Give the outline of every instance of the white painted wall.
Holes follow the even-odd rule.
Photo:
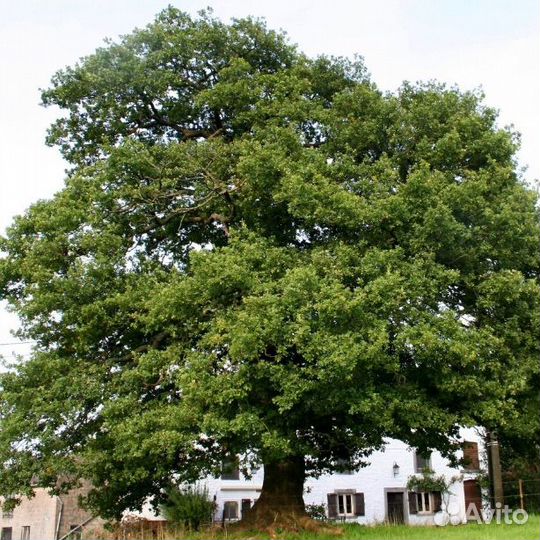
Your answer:
[[[306,480],[304,500],[306,504],[327,504],[327,494],[337,490],[352,489],[364,493],[365,507],[365,516],[349,519],[366,525],[384,521],[386,516],[385,488],[402,488],[405,492],[405,520],[411,524],[433,524],[433,515],[409,515],[406,485],[409,477],[415,473],[414,451],[404,443],[393,439],[389,439],[384,451],[375,452],[370,459],[370,465],[353,474],[338,474],[324,475],[316,479]],[[257,499],[263,484],[263,471],[261,467],[250,481],[240,475],[240,480],[224,480],[213,478],[206,479],[202,484],[207,486],[210,497],[214,497],[217,504],[215,518],[218,522],[222,517],[224,501],[237,501],[240,510],[242,499]],[[449,462],[437,452],[431,454],[431,466],[437,475],[443,474],[449,479],[462,474],[461,470],[450,467]],[[465,519],[465,501],[462,481],[453,483],[447,502],[457,505],[461,520]],[[476,429],[462,429],[461,436],[464,440],[478,443],[480,458],[483,454],[483,441]],[[395,477],[393,469],[394,463],[399,464],[399,475]],[[473,474],[463,473],[463,479],[473,478]]]

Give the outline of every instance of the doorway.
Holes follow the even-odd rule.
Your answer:
[[[475,507],[478,515],[482,515],[482,499],[480,486],[478,480],[472,479],[474,480],[467,480],[463,482],[464,489],[465,505],[466,515],[469,516],[471,515],[468,510],[471,504]]]
[[[387,499],[387,519],[388,523],[393,524],[402,524],[405,522],[404,509],[404,492],[392,492],[388,491],[386,495]]]

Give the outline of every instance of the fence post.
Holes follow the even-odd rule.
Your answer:
[[[493,500],[492,505],[494,509],[499,502],[501,508],[504,504],[502,473],[500,459],[500,451],[496,431],[489,431],[487,435],[488,459],[489,465],[489,472],[492,489]]]
[[[520,505],[520,507],[523,511],[525,509],[524,506],[524,500],[523,487],[523,483],[522,479],[519,479],[518,483],[519,487]]]

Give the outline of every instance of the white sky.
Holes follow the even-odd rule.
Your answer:
[[[0,0],[0,116],[3,127],[0,131],[0,232],[35,199],[49,197],[62,187],[65,165],[57,150],[44,146],[45,131],[57,113],[39,106],[39,88],[44,88],[55,71],[92,52],[107,37],[115,38],[147,23],[169,3],[191,13],[210,5],[221,19],[251,15],[266,17],[270,28],[282,28],[307,54],[362,55],[374,81],[384,90],[394,90],[405,80],[413,81],[434,79],[457,84],[464,89],[483,88],[487,103],[500,109],[500,125],[513,124],[522,134],[522,149],[519,155],[520,165],[529,167],[526,176],[531,182],[540,176],[540,3],[536,0],[267,0],[263,1],[235,0],[175,1],[137,0]],[[9,331],[17,327],[16,318],[0,308],[0,344],[15,342]],[[28,355],[28,345],[0,345],[0,353],[9,358],[14,351]]]

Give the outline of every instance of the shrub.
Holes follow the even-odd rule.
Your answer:
[[[310,505],[306,505],[306,511],[311,518],[316,520],[323,521],[327,519],[326,510],[326,504],[312,504]]]
[[[215,509],[215,503],[209,498],[208,489],[197,486],[188,486],[186,487],[170,489],[167,494],[168,500],[161,508],[162,514],[170,523],[184,526],[196,530],[204,523],[210,523]]]

